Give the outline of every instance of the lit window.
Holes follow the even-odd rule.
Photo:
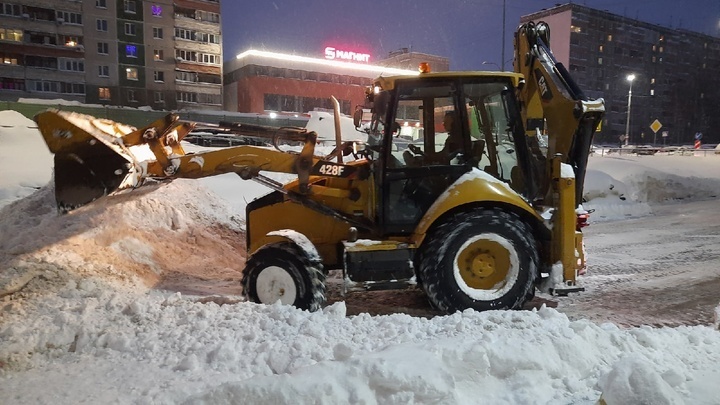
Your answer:
[[[154,50],[153,57],[154,60],[156,61],[160,61],[164,60],[163,50]]]
[[[655,84],[655,78],[651,78],[650,83],[651,84]]]
[[[571,26],[571,32],[575,33],[579,33],[581,32],[581,28],[576,26]]]
[[[599,48],[599,52],[602,53],[604,49],[603,45],[600,45]]]
[[[651,89],[650,91],[650,95],[653,96],[655,95],[655,93],[654,89]]]
[[[602,65],[603,64],[603,60],[602,58],[598,58],[598,65]]]
[[[129,80],[138,80],[138,69],[133,67],[134,68],[126,68],[126,78]]]
[[[162,14],[162,7],[158,5],[152,5],[151,7],[151,11],[152,15],[156,17],[160,17]]]
[[[607,41],[610,42],[612,41],[612,35],[608,35],[607,37]]]
[[[134,45],[126,45],[126,56],[128,57],[137,58],[137,47]]]
[[[111,97],[110,93],[110,89],[106,87],[102,87],[98,89],[98,91],[99,99],[104,100],[109,100]]]

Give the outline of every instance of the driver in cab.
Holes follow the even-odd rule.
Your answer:
[[[436,152],[425,152],[420,148],[412,144],[408,147],[412,152],[419,156],[413,156],[406,150],[404,157],[408,165],[435,164],[448,165],[458,154],[462,152],[463,147],[462,132],[459,118],[456,111],[447,111],[443,119],[443,126],[448,135],[443,148]]]

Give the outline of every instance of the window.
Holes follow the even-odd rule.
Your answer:
[[[82,15],[78,13],[69,12],[63,11],[57,11],[57,21],[66,24],[82,25]]]
[[[155,91],[154,94],[154,101],[157,103],[164,103],[164,93],[160,91]]]
[[[63,71],[78,72],[85,72],[84,65],[84,60],[80,59],[60,58],[59,57],[58,62],[59,70]]]
[[[3,3],[0,3],[0,15],[14,16],[18,17],[21,16],[21,9],[20,5]]]
[[[210,12],[199,10],[196,13],[196,19],[203,21],[215,23],[219,23],[220,21],[220,15],[217,13]]]
[[[602,59],[601,57],[597,59],[597,61],[598,65],[602,65],[603,63],[603,57]]]
[[[604,46],[602,45],[600,45],[598,50],[600,54],[601,53],[602,53],[604,49]]]
[[[98,42],[97,44],[97,48],[98,54],[102,54],[106,55],[109,54],[109,47],[108,43],[102,42]]]
[[[198,42],[219,44],[220,42],[220,36],[215,34],[201,33],[196,33],[195,37]]]
[[[60,93],[69,94],[77,94],[75,95],[85,94],[85,88],[84,84],[78,83],[70,83],[60,82]]]
[[[18,59],[22,60],[22,55],[18,54],[14,54],[0,53],[0,64],[7,65],[18,65]]]
[[[50,81],[30,81],[31,85],[31,89],[38,92],[47,92],[58,93],[58,82]]]
[[[190,30],[179,28],[175,28],[175,35],[176,39],[194,40],[195,36],[194,32]]]
[[[137,47],[134,45],[126,45],[126,56],[129,57],[133,58],[137,58]]]
[[[152,4],[151,9],[152,16],[157,17],[161,17],[162,13],[162,7],[158,5],[153,5]]]
[[[197,56],[196,52],[183,50],[176,50],[176,58],[180,58],[181,60],[188,61],[197,61]]]
[[[61,43],[69,47],[74,47],[80,45],[82,45],[82,37],[66,35],[60,35],[60,39],[59,43]]]
[[[0,28],[0,40],[12,41],[17,42],[23,42],[23,31],[16,29],[6,29]]]
[[[98,76],[101,77],[109,77],[109,66],[105,65],[100,65],[102,66],[98,66]]]
[[[136,34],[136,28],[134,24],[130,23],[125,23],[124,26],[125,33],[126,35],[135,36]]]
[[[135,14],[136,12],[136,4],[135,0],[124,0],[124,10],[125,12]]]
[[[96,25],[97,31],[106,32],[108,31],[108,24],[107,20],[103,19],[97,19],[96,21]]]
[[[25,80],[12,78],[0,77],[0,89],[7,90],[17,90],[24,91],[26,87],[25,84]]]
[[[196,93],[184,92],[178,92],[177,95],[177,101],[184,102],[188,102],[197,103],[197,95]]]
[[[219,55],[209,54],[200,54],[198,60],[198,62],[206,63],[211,64],[219,64],[220,60]]]
[[[96,0],[96,7],[99,8],[107,8],[107,0]]]
[[[153,53],[153,59],[156,61],[163,61],[164,59],[163,50],[154,50]]]
[[[137,100],[136,95],[136,91],[134,90],[128,90],[127,94],[127,98],[129,102],[136,102]]]
[[[612,42],[612,35],[608,35],[607,37],[607,41],[610,42]]]
[[[177,71],[176,74],[176,79],[179,81],[193,82],[197,82],[197,73],[193,72]]]
[[[108,100],[111,98],[110,89],[106,87],[102,87],[98,89],[98,95],[100,100]]]
[[[127,68],[126,69],[126,78],[129,80],[133,80],[137,81],[138,79],[138,69],[133,67],[129,67]]]
[[[154,74],[154,81],[159,82],[164,82],[164,72],[160,71],[155,71]]]
[[[153,27],[153,38],[156,39],[162,39],[163,37],[163,28]]]

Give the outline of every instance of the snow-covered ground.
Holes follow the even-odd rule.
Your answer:
[[[6,404],[65,403],[248,403],[259,404],[300,403],[595,404],[602,395],[607,404],[720,404],[720,333],[717,329],[720,308],[715,309],[715,324],[671,327],[631,326],[596,322],[546,307],[531,311],[467,312],[427,319],[401,314],[348,316],[346,304],[339,301],[314,314],[279,305],[255,305],[224,293],[239,282],[244,256],[243,214],[245,204],[266,191],[231,174],[202,180],[181,180],[103,199],[66,215],[57,215],[50,181],[52,160],[33,122],[10,110],[0,112],[0,403]],[[624,263],[633,268],[655,256],[619,249],[640,220],[657,217],[659,211],[691,201],[716,200],[720,187],[720,157],[665,156],[617,157],[592,157],[586,183],[586,205],[602,232],[597,234],[600,256],[590,260],[590,278],[594,264]],[[169,279],[194,281],[211,274],[217,293],[212,296],[184,295],[163,289]],[[672,238],[671,228],[667,233],[634,235],[649,241]],[[696,271],[717,272],[719,262],[706,262]],[[686,234],[673,249],[693,248]],[[707,238],[720,234],[715,228],[694,236]],[[702,222],[703,218],[688,211],[686,221]],[[591,286],[602,289],[602,279],[595,277]],[[707,207],[697,215],[709,215]]]

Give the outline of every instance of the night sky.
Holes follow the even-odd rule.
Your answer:
[[[483,61],[500,65],[502,52],[502,26],[503,0],[231,0],[221,0],[224,59],[227,60],[248,49],[255,49],[296,54],[305,56],[322,57],[325,46],[371,54],[370,62],[386,57],[389,52],[406,47],[416,51],[449,57],[451,70],[495,69],[493,65],[482,66]],[[580,0],[575,3],[666,27],[680,28],[720,37],[720,0]],[[505,63],[506,68],[511,66],[513,34],[521,16],[566,2],[539,0],[506,0]]]

